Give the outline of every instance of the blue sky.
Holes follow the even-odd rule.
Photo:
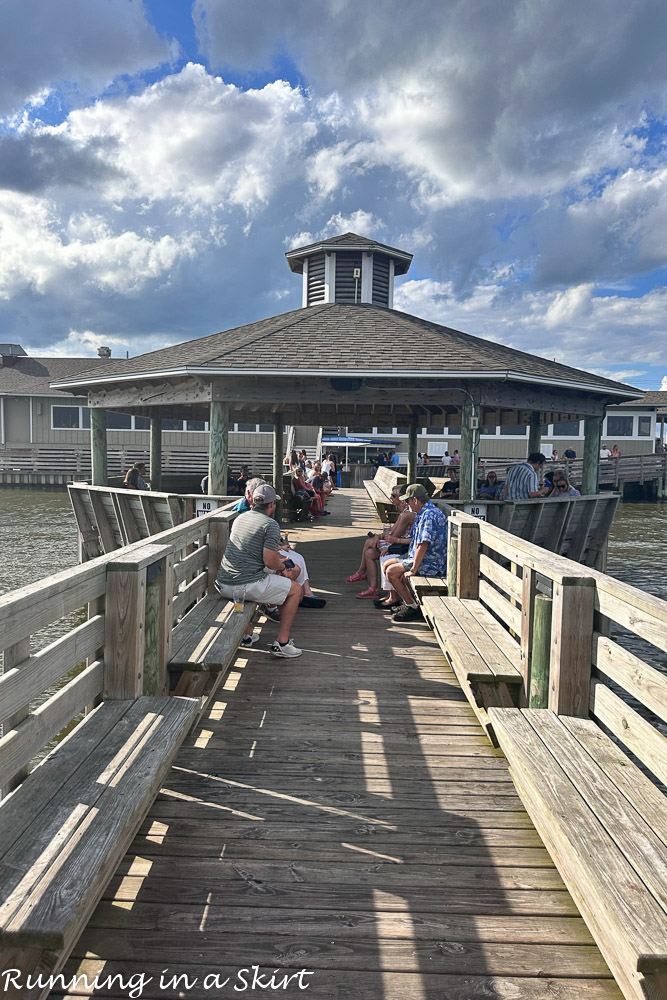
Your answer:
[[[414,252],[414,266],[397,287],[396,307],[484,337],[654,389],[667,377],[667,65],[662,44],[667,28],[667,4],[653,0],[530,1],[498,0],[383,0],[382,10],[350,0],[315,5],[309,0],[150,0],[25,0],[0,8],[0,317],[3,340],[19,342],[32,354],[92,355],[103,342],[123,356],[174,343],[300,306],[300,285],[285,264],[284,252],[294,245],[352,230]]]

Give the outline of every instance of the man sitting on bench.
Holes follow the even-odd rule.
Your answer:
[[[406,577],[422,576],[442,576],[446,575],[447,555],[447,519],[443,511],[430,501],[425,487],[420,484],[411,484],[399,498],[406,501],[410,510],[416,514],[411,536],[410,546],[407,557],[386,562],[384,567],[388,582],[404,603],[392,612],[394,620],[401,623],[422,619],[422,614],[410,591],[406,582]]]
[[[271,646],[271,651],[276,657],[292,658],[300,656],[303,651],[295,646],[290,637],[290,630],[302,597],[302,587],[295,581],[300,571],[296,566],[286,569],[278,550],[280,545],[280,527],[274,519],[277,495],[273,487],[264,483],[255,489],[252,495],[252,510],[237,518],[233,523],[215,585],[218,592],[229,601],[242,590],[245,599],[280,606],[280,623],[277,637]]]

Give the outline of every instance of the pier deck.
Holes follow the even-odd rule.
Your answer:
[[[489,744],[427,624],[398,627],[341,581],[354,570],[365,532],[378,524],[363,490],[348,490],[331,500],[332,517],[291,533],[308,563],[313,586],[329,600],[326,610],[299,612],[293,636],[305,655],[294,661],[278,661],[266,650],[276,625],[264,623],[259,644],[240,656],[212,710],[180,750],[166,784],[64,969],[66,974],[149,976],[142,998],[236,996],[253,977],[238,971],[259,965],[266,984],[275,969],[274,986],[251,994],[396,1000],[465,1000],[476,997],[569,1000],[620,1000],[621,995],[514,790],[503,754]],[[116,984],[93,994],[127,998],[129,990]],[[280,990],[284,977],[304,969],[310,974]]]

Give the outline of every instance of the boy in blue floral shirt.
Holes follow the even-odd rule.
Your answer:
[[[406,501],[409,507],[416,515],[412,531],[410,547],[407,557],[385,563],[385,572],[389,582],[404,603],[393,612],[394,621],[405,622],[422,619],[422,613],[413,598],[406,582],[406,577],[421,576],[445,576],[447,567],[447,517],[441,509],[429,501],[428,493],[422,485],[414,484],[407,487],[400,499]]]

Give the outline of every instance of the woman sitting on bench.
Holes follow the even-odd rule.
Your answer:
[[[381,535],[370,534],[364,544],[359,569],[345,580],[347,584],[368,581],[369,587],[355,596],[360,599],[375,599],[379,597],[378,580],[378,562],[383,555],[399,555],[408,550],[410,534],[415,515],[407,508],[407,504],[399,499],[400,488],[396,487],[392,489],[391,498],[395,505],[402,513],[393,525],[386,525]]]

